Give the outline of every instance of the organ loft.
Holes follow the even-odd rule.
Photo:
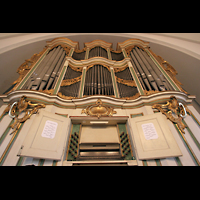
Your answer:
[[[47,41],[43,50],[35,54],[18,67],[19,78],[0,97],[4,102],[0,109],[0,166],[10,165],[15,166],[133,166],[148,166],[152,165],[163,166],[169,166],[200,165],[200,145],[199,128],[200,124],[195,109],[191,103],[195,96],[182,89],[180,82],[176,78],[177,71],[165,60],[150,50],[149,43],[138,39],[129,39],[123,42],[118,42],[116,51],[112,48],[112,44],[101,40],[95,40],[85,43],[83,49],[79,49],[79,43],[63,37]]]

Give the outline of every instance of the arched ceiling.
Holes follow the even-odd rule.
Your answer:
[[[0,33],[0,63],[1,67],[0,84],[0,93],[3,93],[12,83],[12,82],[18,78],[18,74],[16,72],[17,68],[26,60],[24,59],[28,59],[35,53],[39,53],[43,49],[46,44],[46,41],[48,41],[58,37],[66,37],[74,41],[78,41],[81,50],[84,42],[89,42],[96,39],[100,39],[109,42],[113,43],[113,49],[116,49],[117,42],[122,42],[128,39],[133,38],[137,38],[145,41],[150,43],[151,50],[158,55],[162,57],[172,65],[178,72],[177,79],[183,84],[183,88],[192,95],[196,95],[196,101],[200,106],[200,93],[198,88],[199,83],[200,65],[200,33]]]

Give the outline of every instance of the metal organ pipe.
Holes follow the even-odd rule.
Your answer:
[[[51,74],[50,78],[47,85],[46,89],[50,89],[50,87],[53,81],[54,81],[59,68],[60,68],[61,62],[62,62],[65,55],[65,51],[63,50],[60,58],[59,59],[59,60],[54,69],[52,73]]]
[[[107,52],[108,51],[103,48],[99,46],[92,48],[89,53],[89,58],[96,57],[103,57],[108,58]]]
[[[60,66],[56,74],[56,76],[52,86],[52,88],[54,88],[57,80],[59,76],[63,65],[64,65],[65,61],[65,59],[62,60],[64,61],[62,61]]]
[[[148,80],[150,81],[151,85],[154,89],[155,90],[159,91],[157,90],[159,90],[156,84],[155,80],[152,75],[152,73],[151,75],[149,71],[137,53],[135,49],[132,50],[134,54],[135,55],[137,60],[138,60],[142,67],[145,73]]]
[[[49,68],[45,74],[42,79],[42,81],[40,85],[39,90],[44,90],[46,85],[47,84],[51,74],[55,67],[55,66],[59,59],[63,51],[62,49],[63,48],[59,49],[57,54],[54,59]]]
[[[66,54],[63,48],[60,47],[62,46],[57,46],[59,47],[55,48],[48,53],[43,60],[36,69],[23,87],[23,89],[28,89],[39,90],[50,89],[54,87],[55,86],[55,82],[60,72],[60,68],[63,64],[64,58]]]
[[[144,82],[146,85],[148,89],[148,90],[152,90],[152,89],[149,83],[145,73],[144,72],[137,60],[132,52],[130,54],[137,67],[137,68],[139,71],[143,80],[144,80]]]
[[[39,73],[36,79],[33,84],[32,88],[30,89],[34,89],[37,90],[40,85],[40,84],[42,81],[42,79],[47,71],[51,65],[51,64],[57,55],[60,49],[60,47],[58,47],[53,54],[47,63],[44,67],[44,68],[41,73]]]
[[[134,69],[137,75],[144,90],[148,90],[147,89],[145,85],[139,72],[136,66],[135,65],[135,64],[131,58],[131,62]]]
[[[137,47],[135,48],[139,56],[140,57],[144,64],[147,68],[152,76],[154,80],[157,84],[161,91],[165,90],[164,85],[161,81],[159,77],[155,72],[154,70],[147,61],[139,49]]]
[[[84,95],[114,95],[114,91],[113,89],[111,75],[110,73],[106,68],[101,65],[95,65],[87,71],[86,76],[84,92]]]
[[[24,89],[32,89],[36,90],[37,89],[36,85],[34,88],[34,86],[32,87],[33,84],[36,79],[41,72],[44,67],[48,62],[51,57],[55,51],[55,49],[54,49],[50,51],[45,57],[34,72],[33,73],[29,79],[24,87]]]
[[[172,86],[171,86],[165,78],[162,73],[157,67],[155,64],[147,54],[147,53],[140,49],[141,52],[146,59],[148,63],[149,63],[156,73],[160,78],[164,85],[167,90],[173,90]]]

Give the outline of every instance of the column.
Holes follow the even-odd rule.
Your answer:
[[[82,75],[81,84],[79,96],[81,99],[83,96],[84,89],[85,81],[86,71],[87,67],[85,67],[87,66],[83,67]]]
[[[85,55],[85,59],[88,59],[89,55],[89,48],[87,47]]]
[[[68,60],[66,60],[62,69],[59,77],[54,90],[53,95],[57,95],[58,92],[60,88],[60,86],[66,72],[68,65],[69,61],[68,63]]]
[[[122,53],[123,51],[124,58],[128,57],[126,52],[124,48],[122,48]]]
[[[113,84],[114,92],[116,98],[119,98],[119,94],[116,81],[115,75],[113,67],[110,67],[111,75]]]
[[[128,65],[133,78],[137,86],[138,92],[139,90],[140,95],[144,95],[144,91],[140,82],[132,65],[130,61],[128,61]]]
[[[68,56],[71,57],[73,55],[74,49],[75,48],[71,48]]]
[[[110,48],[107,48],[108,59],[112,60],[111,53],[110,52]]]

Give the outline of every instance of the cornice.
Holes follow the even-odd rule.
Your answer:
[[[123,48],[125,49],[129,47],[129,46],[138,45],[144,48],[148,47],[149,46],[149,42],[146,42],[140,39],[133,38],[131,39],[126,40],[123,42],[118,42],[117,45],[117,49],[118,51]]]
[[[72,48],[76,48],[79,49],[79,42],[75,42],[67,38],[63,37],[59,37],[54,39],[50,41],[48,41],[46,42],[48,47],[51,47],[58,44],[62,44],[63,43]]]
[[[89,105],[93,104],[98,100],[96,99],[100,99],[103,103],[116,108],[127,109],[132,109],[141,107],[147,105],[151,105],[155,103],[161,103],[165,102],[170,99],[172,95],[176,97],[178,100],[184,104],[189,104],[193,101],[192,100],[196,98],[194,95],[188,95],[182,92],[174,91],[164,91],[155,93],[147,96],[148,95],[141,95],[137,98],[132,100],[129,100],[111,97],[107,96],[99,95],[91,96],[82,98],[68,99],[62,99],[61,97],[54,95],[44,94],[46,93],[30,90],[18,90],[12,92],[7,95],[1,95],[0,98],[3,99],[4,103],[12,103],[17,100],[21,98],[23,95],[27,96],[28,101],[29,100],[34,101],[34,100],[47,105],[54,105],[65,109],[84,108]]]
[[[89,59],[83,60],[76,60],[71,57],[66,57],[66,60],[68,60],[69,64],[74,67],[77,68],[86,67],[91,65],[100,64],[104,65],[104,64],[110,67],[117,68],[123,67],[128,64],[126,63],[131,60],[129,59],[131,58],[124,58],[124,59],[120,61],[110,60],[103,57],[93,57]]]
[[[105,41],[97,39],[98,40],[94,40],[90,42],[84,43],[84,47],[86,47],[90,49],[94,48],[96,46],[100,46],[106,49],[109,48],[113,47],[112,46],[112,43],[109,43]]]

